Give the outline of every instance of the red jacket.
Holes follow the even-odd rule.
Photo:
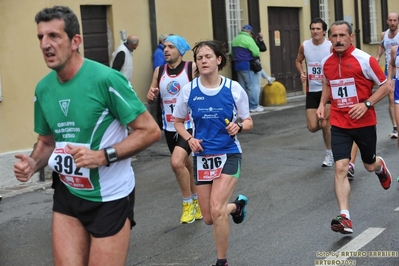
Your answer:
[[[376,125],[377,121],[374,107],[370,108],[363,117],[357,120],[349,117],[348,113],[350,109],[350,105],[366,101],[372,94],[374,84],[381,85],[387,81],[386,77],[375,58],[351,45],[345,52],[340,55],[335,52],[322,60],[322,67],[326,83],[330,86],[330,98],[331,102],[330,119],[331,126],[336,126],[342,128],[351,129]]]

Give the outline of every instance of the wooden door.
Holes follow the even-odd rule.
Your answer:
[[[294,92],[302,92],[302,84],[298,73],[295,66],[295,62],[299,46],[300,46],[299,27],[299,8],[268,7],[269,27],[269,38],[270,42],[269,45],[271,60],[271,74],[275,77],[277,81],[281,82],[286,88],[287,93]]]
[[[82,31],[84,48],[84,55],[85,57],[104,64],[105,65],[109,66],[108,38],[107,37],[107,25],[106,6],[96,5],[82,5],[81,9]]]

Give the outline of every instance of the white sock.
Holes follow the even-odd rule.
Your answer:
[[[345,214],[346,218],[349,219],[350,219],[349,210],[342,210],[341,209],[340,214]]]
[[[328,149],[330,150],[326,149],[326,153],[329,154],[333,155],[332,154],[332,150],[330,149]]]
[[[183,196],[183,203],[186,203],[187,202],[191,204],[193,203],[192,197],[191,196],[187,198],[184,198]]]
[[[381,174],[383,170],[383,166],[381,163],[381,167],[380,170],[374,172],[377,174]]]

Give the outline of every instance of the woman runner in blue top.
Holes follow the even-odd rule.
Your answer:
[[[245,207],[248,201],[245,196],[239,195],[234,202],[228,203],[240,176],[242,150],[237,136],[240,132],[251,130],[253,125],[249,110],[248,98],[246,92],[238,83],[218,74],[226,65],[228,56],[224,45],[217,41],[204,41],[196,44],[193,51],[199,77],[184,86],[177,101],[174,112],[176,130],[188,143],[194,154],[193,158],[194,172],[199,200],[205,223],[209,225],[214,224],[214,236],[217,253],[217,259],[216,266],[226,266],[229,232],[229,224],[228,215],[231,214],[234,222],[238,224],[244,220],[246,215]],[[192,115],[195,127],[194,134],[190,134],[184,127],[184,120],[188,113]]]

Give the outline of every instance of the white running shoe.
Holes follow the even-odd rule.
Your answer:
[[[252,113],[259,112],[263,112],[264,110],[264,108],[260,106],[256,106],[258,107],[254,109],[250,109],[251,114]]]
[[[397,130],[393,130],[391,134],[390,135],[391,138],[396,138],[394,139],[398,138],[398,131]]]
[[[334,159],[332,153],[328,153],[327,151],[325,158],[323,162],[322,167],[331,167],[334,163]]]

